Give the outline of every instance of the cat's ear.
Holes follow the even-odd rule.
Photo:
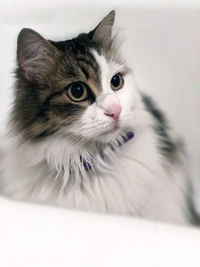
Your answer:
[[[45,39],[39,34],[31,29],[23,28],[25,29],[22,29],[18,36],[17,43],[17,59],[20,69],[27,80],[34,80],[36,79],[49,70],[54,61],[54,58],[56,53],[55,48],[49,41]]]
[[[106,48],[108,48],[110,45],[112,41],[112,29],[114,22],[115,16],[115,12],[113,9],[107,16],[103,18],[103,19],[97,26],[93,31],[89,32],[89,37],[92,41],[101,45]]]

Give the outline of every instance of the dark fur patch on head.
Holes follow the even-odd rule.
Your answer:
[[[86,82],[90,80],[98,90],[101,90],[100,76],[99,67],[90,51],[90,48],[96,49],[86,34],[70,40],[62,42],[56,42],[50,41],[51,45],[56,49],[57,53],[52,55],[51,61],[52,63],[50,66],[50,61],[43,61],[38,57],[41,62],[34,63],[34,76],[32,76],[31,68],[32,66],[29,67],[29,72],[25,75],[27,65],[23,64],[23,70],[20,64],[16,71],[16,75],[17,79],[16,83],[15,100],[12,116],[12,120],[18,132],[22,132],[25,138],[31,140],[38,140],[54,133],[64,125],[69,125],[80,117],[81,113],[86,109],[86,106],[80,103],[76,103],[66,98],[65,89],[70,83],[77,81],[82,81]],[[94,101],[92,87],[91,89],[91,97],[90,102]],[[39,68],[37,74],[37,63],[42,65],[42,69]]]
[[[174,160],[176,156],[176,152],[178,147],[178,143],[173,140],[172,139],[169,134],[169,127],[165,117],[163,113],[158,108],[150,97],[144,94],[142,94],[142,99],[147,111],[152,115],[155,120],[155,122],[154,129],[158,137],[159,141],[159,148],[160,152],[170,160]]]

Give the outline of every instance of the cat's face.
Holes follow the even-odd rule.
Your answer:
[[[80,133],[83,138],[88,138],[105,142],[115,139],[120,132],[130,129],[131,125],[131,117],[133,105],[133,84],[131,72],[124,64],[111,60],[107,60],[104,55],[100,55],[96,52],[92,51],[96,62],[98,65],[100,77],[99,83],[96,89],[97,91],[94,103],[90,104],[70,130],[78,134]]]
[[[17,71],[17,88],[15,104],[13,112],[13,119],[19,132],[23,132],[24,136],[30,140],[39,140],[53,134],[60,135],[73,141],[95,141],[108,142],[117,137],[120,132],[130,130],[133,124],[132,111],[140,106],[140,98],[134,87],[131,71],[120,58],[116,50],[113,46],[113,41],[111,36],[115,13],[113,11],[103,19],[95,29],[88,34],[82,34],[73,39],[62,42],[56,42],[48,41],[35,32],[29,29],[22,30],[18,38],[18,61],[19,67]]]

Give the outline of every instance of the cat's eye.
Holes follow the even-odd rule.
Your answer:
[[[88,95],[88,90],[85,84],[84,84],[80,82],[78,83],[74,83],[72,84],[68,87],[66,92],[69,98],[74,101],[79,102],[86,100]]]
[[[124,81],[123,77],[121,73],[116,73],[118,74],[115,74],[112,78],[110,83],[111,85],[112,90],[117,90],[121,89],[124,83]]]

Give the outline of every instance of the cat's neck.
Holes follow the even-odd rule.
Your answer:
[[[63,175],[66,184],[69,179],[73,178],[73,180],[79,180],[83,177],[87,177],[92,175],[92,173],[103,172],[108,171],[111,166],[111,161],[118,156],[124,144],[130,141],[134,137],[134,133],[130,131],[122,133],[115,139],[108,143],[94,142],[90,142],[80,145],[78,142],[76,143],[69,142],[62,138],[52,138],[52,137],[41,142],[32,144],[28,143],[20,143],[20,145],[17,145],[18,142],[14,142],[15,144],[15,152],[11,157],[15,157],[15,153],[18,158],[23,158],[23,162],[24,166],[33,167],[43,164],[53,173],[55,173],[55,178]]]

